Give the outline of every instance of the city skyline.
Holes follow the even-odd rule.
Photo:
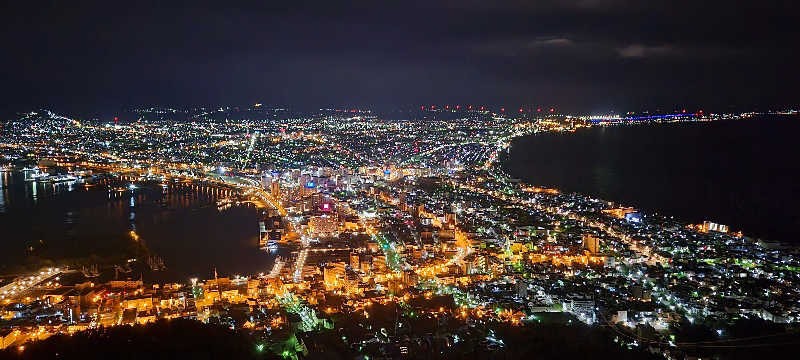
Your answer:
[[[0,334],[5,353],[35,356],[60,345],[47,338],[65,336],[70,341],[134,326],[140,331],[173,323],[237,331],[251,358],[270,356],[296,359],[345,345],[344,357],[420,358],[432,348],[467,358],[490,353],[534,354],[523,334],[542,337],[548,330],[585,332],[598,339],[592,347],[629,357],[724,354],[749,348],[753,336],[767,336],[754,344],[780,353],[795,336],[789,329],[800,320],[797,302],[800,262],[793,244],[748,236],[748,230],[710,218],[683,220],[604,199],[524,182],[509,176],[502,167],[514,139],[559,134],[570,137],[594,130],[613,132],[626,128],[757,125],[767,117],[790,123],[798,113],[686,113],[646,116],[572,116],[551,112],[426,109],[419,120],[385,118],[367,111],[329,109],[306,115],[256,105],[243,109],[230,108],[177,110],[164,107],[131,108],[136,121],[81,121],[49,111],[29,112],[5,124],[1,134],[0,214],[21,216],[47,208],[66,218],[55,236],[29,237],[21,219],[9,227],[8,259],[0,285]],[[48,219],[32,218],[34,230]],[[541,345],[553,347],[558,340],[549,338]]]

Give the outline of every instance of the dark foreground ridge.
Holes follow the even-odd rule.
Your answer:
[[[282,340],[280,333],[247,332],[235,331],[220,325],[208,324],[189,319],[172,319],[143,325],[102,328],[80,332],[73,335],[56,335],[45,340],[27,343],[22,351],[15,347],[0,351],[0,359],[257,359],[448,359],[518,359],[541,358],[579,359],[600,358],[629,359],[661,359],[661,354],[638,349],[627,351],[614,342],[614,332],[604,328],[547,323],[536,326],[512,326],[500,323],[491,330],[498,338],[506,339],[501,347],[484,347],[483,339],[468,338],[456,343],[439,341],[437,334],[428,334],[426,341],[408,341],[402,354],[390,344],[371,344],[359,349],[348,348],[342,338],[358,331],[358,326],[347,322],[333,329],[312,332]],[[759,321],[739,321],[731,329],[736,340],[728,342],[713,341],[715,335],[711,329],[703,326],[685,326],[678,332],[679,342],[691,339],[699,347],[672,354],[682,356],[695,356],[725,359],[750,359],[760,355],[766,358],[786,358],[800,341],[800,337],[782,326]],[[306,347],[305,351],[294,353],[280,352],[289,343]]]
[[[23,352],[15,347],[0,352],[1,359],[131,359],[245,359],[270,357],[258,357],[248,336],[218,325],[207,325],[195,320],[176,319],[168,321],[161,321],[145,325],[108,327],[80,332],[73,335],[57,335],[45,340],[26,344]]]
[[[72,336],[57,335],[44,340],[26,344],[23,351],[11,347],[0,352],[0,359],[232,359],[279,359],[283,357],[270,350],[270,346],[258,346],[271,341],[229,329],[219,325],[205,324],[195,320],[176,319],[135,326],[117,326],[79,332]],[[625,359],[656,358],[650,354],[638,351],[626,351],[610,340],[605,331],[581,326],[545,325],[534,328],[528,327],[497,327],[497,334],[507,339],[505,348],[486,349],[469,339],[459,344],[439,344],[434,340],[429,344],[411,344],[409,354],[397,354],[385,353],[388,349],[372,347],[377,353],[367,355],[347,348],[336,333],[347,334],[345,327],[310,335],[304,340],[313,348],[307,355],[297,354],[299,359],[373,359],[377,358],[428,359],[520,359],[534,356],[548,358],[593,358],[597,356]]]

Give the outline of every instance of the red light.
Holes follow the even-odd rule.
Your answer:
[[[480,110],[483,111],[484,110],[484,106],[481,106]]]
[[[449,110],[449,105],[446,105],[446,110]]]
[[[686,113],[686,109],[684,109],[683,108],[682,113]]]
[[[554,112],[554,108],[550,108],[550,111],[551,113]]]
[[[431,105],[431,109],[434,110],[435,110],[436,107],[433,105]]]
[[[503,108],[501,108],[501,112],[504,112],[506,110]]]
[[[456,105],[456,109],[460,109],[460,105]]]
[[[519,111],[521,114],[523,112],[523,108],[520,108]]]
[[[426,108],[423,106],[421,106],[420,109],[423,110]]]
[[[472,105],[469,105],[468,108],[470,110],[472,110]]]
[[[114,122],[117,123],[119,119],[119,118],[115,116],[114,118]]]
[[[543,110],[541,108],[537,108],[537,112],[541,112]]]

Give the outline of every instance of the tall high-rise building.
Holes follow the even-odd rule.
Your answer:
[[[278,181],[272,181],[271,184],[271,193],[272,197],[277,199],[278,198],[280,197],[280,182]]]
[[[446,214],[445,215],[445,222],[448,226],[449,227],[455,226],[457,223],[456,213],[448,213]]]
[[[273,179],[273,178],[269,172],[264,172],[261,176],[261,185],[263,189],[270,189],[272,185]]]
[[[583,248],[587,250],[592,254],[597,254],[599,249],[599,238],[597,238],[592,235],[588,234],[584,234],[582,237]]]

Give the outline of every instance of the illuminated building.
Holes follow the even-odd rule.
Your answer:
[[[336,289],[345,285],[344,283],[346,271],[345,263],[341,262],[335,262],[333,263],[329,263],[324,267],[323,272],[323,278],[325,285],[328,290]]]
[[[0,329],[0,350],[4,349],[14,343],[17,339],[17,338],[21,333],[21,331],[17,329],[9,329]]]
[[[407,271],[403,271],[403,278],[402,278],[404,286],[411,287],[416,286],[418,282],[418,278],[417,273],[412,270],[405,270]]]
[[[268,172],[264,172],[261,176],[261,187],[266,190],[270,189],[271,191],[273,181],[273,177]]]
[[[597,254],[599,251],[599,241],[600,239],[593,236],[594,235],[587,234],[582,235],[582,240],[583,248],[587,250],[592,254]]]
[[[282,217],[277,214],[271,214],[259,223],[260,233],[260,247],[273,247],[277,245],[277,243],[283,240],[284,232]]]
[[[719,224],[709,221],[704,221],[701,228],[703,232],[715,231],[716,232],[727,233],[728,231],[728,227],[727,225]]]
[[[281,193],[280,182],[281,181],[276,180],[271,182],[270,186],[271,192],[271,196],[276,199],[280,198]]]
[[[642,219],[640,214],[637,212],[629,212],[624,215],[624,219],[629,222],[636,223],[640,223]]]
[[[634,214],[638,212],[633,208],[631,207],[623,207],[621,208],[615,208],[611,209],[603,210],[603,212],[611,215],[620,219],[628,219],[629,214]]]
[[[372,256],[370,255],[365,254],[360,256],[360,271],[366,274],[370,274],[372,271]]]
[[[338,235],[339,231],[338,225],[334,218],[326,215],[321,216],[315,216],[310,218],[309,223],[309,229],[311,234],[315,236],[327,237],[334,236]]]

